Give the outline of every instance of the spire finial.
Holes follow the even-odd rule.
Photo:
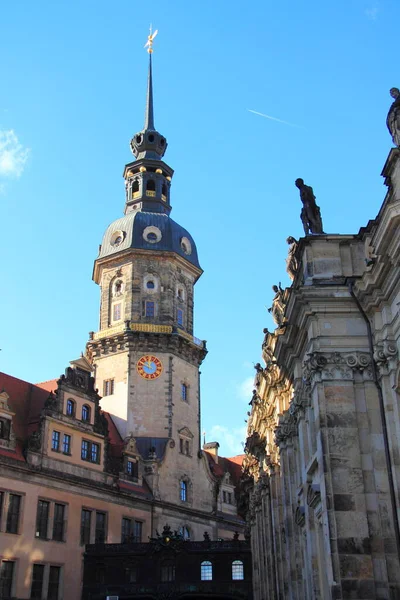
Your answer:
[[[147,48],[149,55],[149,65],[148,82],[147,97],[145,115],[145,119],[144,130],[154,130],[153,96],[152,75],[152,63],[153,43],[154,39],[158,33],[158,29],[152,32],[152,25],[150,25],[150,32],[148,36],[148,39],[144,47]]]

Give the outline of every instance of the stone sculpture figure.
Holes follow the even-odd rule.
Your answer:
[[[285,321],[284,316],[285,305],[283,295],[284,295],[284,291],[281,286],[281,284],[279,281],[279,287],[273,284],[272,288],[275,294],[272,302],[272,306],[268,310],[272,315],[275,322],[279,327],[283,326]]]
[[[305,184],[303,179],[299,178],[295,182],[296,187],[300,190],[300,196],[303,206],[300,217],[302,221],[305,234],[306,236],[310,233],[315,234],[323,234],[322,217],[321,219],[320,209],[317,205],[315,196],[312,187]]]
[[[387,118],[387,126],[392,137],[393,143],[398,147],[400,147],[400,90],[397,88],[391,88],[390,94],[394,100],[389,110]]]
[[[299,266],[299,262],[296,253],[298,246],[297,240],[294,237],[290,236],[285,240],[289,245],[288,255],[286,259],[286,266],[287,264],[286,270],[291,280],[293,281],[297,272]]]

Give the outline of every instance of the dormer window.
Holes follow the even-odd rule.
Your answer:
[[[0,418],[0,439],[7,440],[9,440],[10,437],[11,421],[10,419]]]
[[[90,422],[90,412],[91,414],[90,407],[87,405],[83,405],[82,410],[82,421],[85,422]]]
[[[75,415],[75,404],[74,400],[70,399],[68,399],[67,402],[66,412],[67,416],[74,417]]]
[[[126,472],[129,477],[135,480],[138,480],[139,472],[138,466],[138,461],[128,459],[126,465]]]

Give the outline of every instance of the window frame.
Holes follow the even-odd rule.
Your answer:
[[[62,566],[60,565],[54,565],[50,564],[48,568],[47,587],[47,591],[46,600],[58,600],[60,593]],[[57,569],[58,574],[57,578],[56,587],[56,594],[50,596],[51,585],[55,585],[55,582],[51,582],[51,574],[53,569]]]
[[[177,324],[178,326],[183,328],[184,326],[184,312],[182,308],[177,308]]]
[[[13,492],[9,492],[7,500],[7,511],[5,527],[5,533],[18,534],[19,532],[20,522],[22,503],[22,494],[16,494]],[[17,511],[11,511],[11,498],[18,498],[18,507]]]
[[[153,300],[145,300],[144,312],[144,316],[148,318],[155,318],[156,316],[156,302]]]
[[[3,416],[1,417],[0,418],[0,439],[7,441],[11,440],[10,439],[12,424],[12,420]]]
[[[200,567],[201,567],[200,571],[201,581],[212,581],[213,579],[213,564],[210,560],[206,560],[201,562]]]
[[[93,510],[89,509],[85,507],[81,507],[80,531],[80,546],[84,546],[91,543],[91,534],[92,516]],[[83,518],[85,514],[85,522]]]
[[[115,388],[115,381],[114,377],[109,379],[103,381],[103,397],[110,396],[114,394]]]
[[[82,438],[81,443],[81,460],[88,462],[92,464],[101,464],[101,444]],[[85,445],[85,452],[84,450],[84,446],[86,443],[87,447]],[[93,452],[95,448],[95,455]],[[95,456],[95,459],[92,457]]]
[[[82,407],[81,414],[81,418],[82,422],[86,423],[90,423],[91,419],[91,408],[89,405],[85,404]],[[85,417],[84,418],[84,413],[87,413],[87,416]]]
[[[60,452],[60,448],[61,432],[53,429],[52,433],[51,446],[51,450],[55,452]]]
[[[107,542],[107,512],[103,511],[97,511],[96,509],[95,520],[95,544],[102,543],[104,543],[103,544]],[[98,518],[100,514],[104,519],[103,523],[103,527],[98,527]],[[99,535],[98,533],[100,530],[101,534]]]
[[[65,541],[65,532],[66,526],[65,528],[66,518],[66,504],[58,502],[54,502],[53,512],[52,529],[52,541],[63,542]],[[62,518],[57,517],[57,507],[62,507]]]
[[[16,560],[1,559],[0,562],[0,598],[11,598],[15,595],[13,594],[14,588],[16,567]],[[11,577],[4,578],[4,572],[3,564],[12,564],[11,571]],[[8,586],[6,583],[4,582],[8,582]]]
[[[126,462],[126,473],[130,479],[134,481],[138,481],[139,479],[139,461],[132,458],[128,458]],[[132,467],[129,466],[132,465]]]
[[[184,382],[182,382],[181,385],[181,400],[187,403],[189,403],[188,396],[189,386]]]
[[[188,502],[188,484],[186,480],[181,479],[180,481],[179,490],[179,497],[181,502]]]
[[[237,560],[232,561],[231,568],[231,573],[232,581],[243,581],[244,579],[244,564],[242,560],[237,559]],[[241,575],[242,576],[238,576],[236,575]]]
[[[39,497],[38,499],[35,529],[35,539],[47,540],[49,539],[48,534],[49,529],[50,513],[50,508],[51,506],[50,501]]]
[[[33,563],[32,565],[31,584],[30,595],[30,599],[42,599],[43,595],[43,591],[45,576],[45,564],[41,563]],[[40,586],[40,590],[35,590],[35,595],[33,595],[33,589],[35,580],[34,577],[35,571],[35,567],[40,567],[41,569],[41,579],[36,580],[38,581]],[[36,595],[37,592],[40,595]]]
[[[66,416],[73,418],[75,417],[76,407],[76,402],[72,398],[68,398],[67,400],[66,407]],[[69,408],[72,407],[72,409]]]
[[[68,456],[72,455],[71,454],[72,438],[73,437],[69,434],[64,433],[63,436],[62,453]],[[68,442],[67,444],[65,443]],[[66,449],[67,447],[67,451]]]

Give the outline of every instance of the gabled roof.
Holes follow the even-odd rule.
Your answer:
[[[218,456],[218,464],[214,459],[215,455],[205,450],[206,455],[209,463],[210,469],[214,476],[218,478],[222,478],[227,472],[231,475],[233,485],[237,485],[239,482],[242,470],[242,463],[245,455],[237,455],[233,457],[226,457]]]

